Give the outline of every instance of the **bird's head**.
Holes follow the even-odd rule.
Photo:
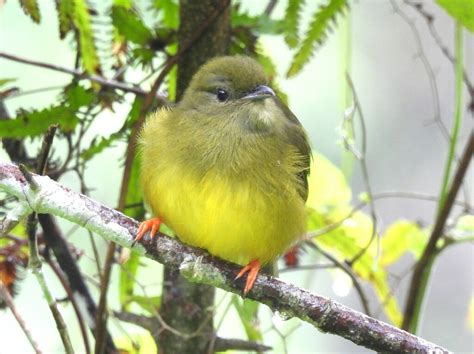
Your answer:
[[[201,67],[194,76],[179,105],[181,109],[197,111],[209,119],[236,119],[247,125],[252,129],[260,130],[271,125],[272,110],[277,109],[274,99],[276,94],[268,85],[268,80],[260,64],[250,57],[242,56],[226,56],[212,59]]]

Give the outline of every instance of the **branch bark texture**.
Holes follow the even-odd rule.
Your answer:
[[[331,333],[348,339],[357,344],[379,352],[418,353],[449,353],[446,349],[400,329],[351,309],[341,304],[266,275],[260,275],[248,297],[267,305],[273,310],[277,311],[286,317],[297,317],[311,324],[321,331]],[[0,189],[17,197],[21,203],[38,213],[48,213],[64,218],[125,247],[131,247],[139,223],[127,216],[57,183],[44,176],[32,175],[38,188],[33,190],[15,165],[8,163],[0,163]],[[235,265],[213,257],[204,251],[183,244],[177,240],[160,233],[153,242],[147,238],[140,244],[135,245],[135,250],[148,257],[177,270],[182,276],[190,281],[214,286],[241,295],[243,283],[233,281],[239,268]]]

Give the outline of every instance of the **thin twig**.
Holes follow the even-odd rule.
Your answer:
[[[113,80],[109,80],[103,77],[95,75],[88,75],[76,69],[71,69],[65,68],[60,66],[28,59],[17,56],[4,52],[0,52],[0,58],[4,58],[10,60],[26,64],[44,68],[68,74],[72,75],[77,78],[81,80],[83,79],[98,83],[105,87],[114,88],[126,92],[128,92],[143,96],[147,95],[149,92],[138,87],[130,86],[126,84]],[[156,95],[155,99],[160,100],[163,104],[167,104],[167,99],[160,95]]]
[[[278,0],[269,0],[269,1],[264,11],[264,15],[268,16],[269,17],[272,13],[274,9],[278,2]]]
[[[434,120],[438,126],[445,140],[449,140],[449,132],[447,128],[441,118],[440,102],[437,81],[436,76],[432,67],[431,66],[423,47],[423,43],[420,35],[413,20],[408,17],[399,7],[395,0],[390,0],[393,9],[395,13],[403,19],[409,26],[412,32],[415,39],[418,50],[417,57],[419,57],[424,67],[429,79],[433,102],[434,104]]]
[[[325,257],[335,264],[335,265],[349,276],[359,296],[362,306],[364,309],[364,313],[372,317],[372,312],[371,312],[368,299],[357,277],[349,266],[341,262],[334,257],[329,253],[325,251],[318,246],[313,242],[309,243],[309,245],[314,248]]]
[[[78,304],[74,296],[73,291],[65,278],[62,272],[55,262],[48,258],[46,260],[48,264],[51,268],[60,282],[63,288],[66,292],[68,296],[68,300],[71,302],[79,324],[79,326],[83,340],[85,353],[89,354],[91,351],[87,332],[85,323]]]
[[[346,80],[352,92],[355,110],[353,111],[359,113],[362,137],[361,142],[361,150],[359,154],[354,153],[354,155],[360,162],[362,174],[368,201],[372,223],[371,225],[372,229],[370,239],[366,246],[359,251],[352,259],[348,261],[349,266],[357,261],[368,249],[377,235],[377,229],[378,219],[376,214],[372,191],[370,183],[368,168],[366,162],[367,140],[367,135],[364,116],[362,110],[354,85],[349,73],[346,73]],[[377,237],[377,256],[380,250],[378,239]]]

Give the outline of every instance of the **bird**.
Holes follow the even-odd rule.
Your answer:
[[[239,55],[213,58],[199,68],[192,78],[181,100],[172,108],[163,108],[146,119],[139,137],[139,148],[141,155],[140,179],[145,202],[155,217],[140,224],[135,241],[139,241],[149,231],[153,239],[163,222],[171,228],[183,243],[206,250],[212,255],[242,266],[235,279],[247,277],[243,291],[246,296],[251,290],[262,267],[271,264],[287,249],[303,236],[306,230],[306,213],[305,204],[308,194],[308,175],[310,171],[311,149],[306,132],[297,118],[278,97],[270,86],[263,68],[254,58]]]

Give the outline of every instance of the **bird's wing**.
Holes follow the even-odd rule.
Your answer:
[[[308,181],[307,179],[310,172],[311,148],[306,134],[301,124],[297,118],[289,108],[278,99],[276,99],[277,104],[284,113],[288,121],[288,131],[287,135],[289,143],[296,147],[301,154],[302,158],[303,169],[298,175],[302,183],[304,188],[300,193],[302,198],[306,201],[308,196]]]

